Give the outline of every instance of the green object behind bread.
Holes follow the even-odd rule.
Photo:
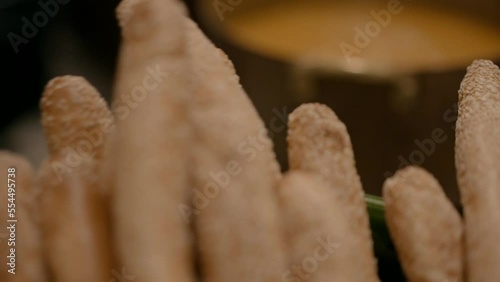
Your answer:
[[[383,199],[376,196],[365,194],[365,201],[367,206],[374,245],[375,252],[378,262],[379,276],[382,281],[392,281],[397,282],[406,280],[400,266],[399,261],[385,222],[385,211]]]

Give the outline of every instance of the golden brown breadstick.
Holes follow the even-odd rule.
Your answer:
[[[122,30],[123,38],[116,87],[114,110],[117,116],[118,130],[114,140],[115,148],[111,163],[114,171],[112,207],[115,227],[114,238],[119,260],[119,266],[124,267],[127,273],[135,277],[134,281],[176,281],[183,282],[195,280],[192,241],[192,232],[178,211],[178,205],[186,200],[191,186],[188,181],[191,128],[187,117],[186,102],[191,97],[184,24],[184,9],[179,1],[169,0],[147,0],[141,1],[129,0],[122,2],[117,11]]]
[[[65,157],[50,163],[60,181],[64,174],[70,173],[81,165],[83,155],[91,154],[95,161],[95,172],[103,178],[99,184],[104,197],[109,197],[110,183],[108,174],[103,172],[105,167],[101,162],[111,148],[105,146],[116,129],[113,117],[105,101],[94,87],[82,77],[74,76],[64,76],[54,78],[46,86],[40,105],[42,112],[42,122],[51,155],[65,154]]]
[[[422,168],[414,167],[407,167],[397,172],[393,177],[387,179],[384,184],[383,193],[386,210],[386,218],[390,233],[396,247],[400,260],[408,281],[428,282],[443,281],[454,281],[459,282],[463,281],[464,252],[463,239],[463,223],[457,211],[446,196],[437,180],[429,173]]]
[[[279,192],[283,221],[287,236],[287,253],[290,264],[281,281],[360,281],[358,282],[375,280],[370,272],[365,271],[361,268],[365,260],[356,251],[358,242],[351,232],[348,213],[338,202],[338,198],[332,197],[330,189],[314,175],[298,171],[291,171],[280,181]]]
[[[113,269],[111,248],[109,244],[109,216],[107,199],[108,191],[103,189],[98,172],[107,136],[113,129],[113,120],[107,105],[96,90],[83,77],[66,76],[53,79],[46,87],[41,103],[43,124],[51,155],[49,160],[42,165],[37,185],[41,188],[40,205],[45,252],[48,259],[49,266],[53,273],[55,281],[109,281],[112,277],[111,273]]]
[[[455,160],[456,164],[458,181],[464,209],[467,259],[467,271],[468,281],[480,282],[493,281],[500,281],[500,245],[497,241],[500,237],[500,82],[500,69],[491,62],[484,60],[476,60],[468,69],[459,91],[459,110],[456,131]]]
[[[261,281],[280,281],[285,265],[283,238],[276,199],[276,187],[280,171],[265,126],[239,83],[239,79],[226,55],[209,41],[194,23],[189,22],[188,29],[189,44],[195,89],[191,110],[196,131],[197,142],[193,147],[195,174],[195,190],[193,199],[189,205],[197,216],[195,220],[203,280],[208,282]]]
[[[45,253],[54,281],[58,282],[75,281],[73,282],[96,281],[108,282],[112,277],[113,268],[108,221],[107,206],[99,188],[99,179],[94,172],[95,160],[90,156],[82,156],[82,164],[71,173],[65,174],[60,181],[49,161],[43,163],[38,176],[38,184],[42,189],[39,201]],[[52,157],[51,162],[59,161],[65,155],[60,155]]]
[[[351,234],[357,240],[356,249],[351,250],[359,255],[359,270],[367,273],[366,277],[372,277],[368,281],[378,281],[372,241],[369,226],[367,210],[364,201],[364,193],[355,165],[354,155],[349,135],[345,126],[337,117],[333,111],[325,105],[317,104],[304,104],[293,111],[289,118],[288,145],[289,162],[291,169],[301,170],[317,174],[332,191],[332,197],[336,197],[337,201],[349,213]]]
[[[28,161],[21,157],[5,151],[0,151],[0,158],[1,182],[6,188],[1,192],[6,194],[0,196],[1,218],[0,243],[1,256],[0,281],[41,282],[46,281],[47,277],[44,263],[42,255],[42,248],[39,225],[37,219],[36,193],[33,186],[33,171],[31,166]],[[12,256],[10,248],[15,248],[15,260],[14,264],[8,265],[8,261],[7,256]],[[9,269],[13,269],[14,274],[8,272]],[[8,223],[7,220],[16,220]],[[11,191],[6,187],[10,185]],[[6,227],[15,227],[9,229]]]

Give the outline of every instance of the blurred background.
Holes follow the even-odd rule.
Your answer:
[[[225,50],[234,63],[243,84],[273,136],[280,161],[286,170],[286,147],[283,115],[290,113],[297,105],[306,102],[319,102],[328,104],[347,125],[354,147],[357,164],[365,189],[370,193],[379,194],[383,181],[400,167],[410,164],[420,164],[436,175],[455,204],[459,204],[455,178],[453,154],[457,91],[466,68],[474,59],[490,59],[498,63],[500,59],[500,2],[493,0],[463,1],[359,0],[355,1],[297,0],[280,1],[248,0],[186,0],[192,16],[219,47]],[[109,101],[111,93],[120,34],[113,12],[119,0],[1,0],[0,5],[0,82],[2,94],[0,128],[0,147],[25,154],[37,166],[47,155],[39,120],[38,103],[45,84],[54,76],[69,74],[85,76]]]

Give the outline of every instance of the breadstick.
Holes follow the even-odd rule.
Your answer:
[[[46,86],[41,103],[42,120],[51,156],[42,166],[38,179],[38,184],[41,190],[40,201],[43,235],[46,245],[46,255],[49,261],[49,266],[53,273],[55,281],[108,281],[112,278],[111,273],[113,269],[111,248],[109,244],[108,191],[103,189],[97,171],[104,154],[103,150],[107,137],[113,125],[113,119],[107,105],[100,95],[84,78],[71,76],[56,77]],[[71,255],[80,251],[81,255],[77,256]]]
[[[393,177],[386,180],[383,187],[383,193],[386,210],[386,220],[403,268],[409,281],[428,282],[463,281],[464,252],[463,247],[463,223],[457,211],[446,196],[437,180],[429,173],[422,168],[414,167],[407,167],[397,172]]]
[[[372,277],[368,281],[378,281],[376,266],[373,249],[373,244],[370,232],[367,210],[364,200],[364,194],[360,180],[355,167],[354,155],[349,135],[345,126],[337,117],[333,111],[325,105],[317,104],[304,104],[293,111],[289,118],[288,149],[290,168],[317,174],[325,183],[343,209],[348,210],[351,234],[357,240],[356,249],[351,250],[360,256],[359,263],[363,266],[358,269],[367,273],[366,277]]]
[[[193,146],[195,181],[195,192],[190,206],[195,209],[195,223],[199,248],[203,281],[210,282],[280,281],[285,265],[283,238],[276,199],[276,190],[277,181],[280,176],[279,167],[264,125],[240,84],[231,63],[223,52],[215,47],[203,34],[194,23],[189,21],[188,29],[189,47],[195,88],[191,110],[196,131],[197,143]]]
[[[102,162],[108,152],[112,148],[106,148],[106,144],[116,129],[113,117],[105,101],[94,87],[82,77],[74,76],[64,76],[54,78],[47,85],[40,104],[42,112],[42,122],[51,155],[63,154],[67,157],[59,159],[62,162],[51,162],[57,177],[61,182],[63,174],[70,173],[82,163],[81,155],[90,154],[96,161],[94,170],[103,178],[99,182],[100,190],[105,198],[109,198],[110,188],[109,173],[103,168],[108,168]]]
[[[457,176],[464,209],[467,259],[467,268],[468,281],[480,282],[491,281],[500,281],[500,245],[497,241],[500,237],[500,82],[500,69],[491,62],[484,60],[476,60],[468,69],[459,91],[459,109],[456,130],[455,158],[457,171]]]
[[[5,189],[2,193],[5,195],[0,196],[1,218],[0,243],[1,257],[0,280],[7,282],[11,281],[28,282],[45,282],[47,278],[45,267],[42,255],[42,247],[39,226],[36,216],[37,214],[37,208],[35,199],[36,195],[33,185],[33,171],[31,166],[28,161],[21,157],[5,151],[0,151],[0,169],[2,173],[1,181],[7,186],[8,184],[12,190]],[[11,255],[10,248],[15,248],[15,265],[6,265],[11,260],[6,258]],[[6,228],[13,226],[15,233],[15,238],[11,237],[10,229]],[[7,272],[12,268],[15,274]],[[16,222],[7,222],[7,220],[16,220]]]
[[[281,281],[309,281],[313,282],[332,281],[373,281],[374,279],[371,273],[363,270],[365,260],[356,252],[358,241],[350,231],[349,216],[343,205],[337,204],[338,198],[332,198],[330,189],[314,175],[298,171],[291,171],[281,181],[278,189],[280,197],[281,208],[287,239],[288,254],[290,266],[283,276]]]
[[[112,166],[114,170],[112,209],[115,228],[114,238],[120,264],[131,276],[135,276],[134,281],[175,281],[182,282],[195,281],[192,240],[192,232],[178,211],[178,205],[186,200],[191,186],[188,179],[191,130],[187,115],[186,104],[190,97],[189,77],[184,22],[184,9],[179,1],[169,0],[148,0],[140,1],[128,0],[121,3],[117,11],[123,34],[115,96],[118,129],[115,140],[115,153],[112,157]],[[128,109],[127,107],[122,101],[127,101]],[[124,114],[123,110],[128,110],[128,114]]]

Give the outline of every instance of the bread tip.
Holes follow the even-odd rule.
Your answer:
[[[116,13],[119,25],[123,30],[126,26],[127,26],[129,21],[132,19],[136,10],[136,6],[140,3],[145,3],[148,1],[146,0],[122,0],[119,4],[116,9]]]
[[[459,93],[459,101],[468,96],[473,96],[479,99],[483,99],[489,97],[492,92],[500,92],[500,69],[491,61],[482,59],[480,60],[474,60],[471,65],[467,67],[467,72],[460,86]],[[496,97],[496,99],[500,99],[500,97]]]
[[[433,175],[422,167],[414,166],[409,166],[397,171],[395,175],[389,178],[384,182],[382,191],[383,197],[388,204],[391,204],[391,202],[402,194],[411,195],[417,195],[414,193],[426,193],[425,191],[434,193],[438,193],[442,192],[439,182]]]
[[[79,99],[81,95],[84,95],[82,90],[84,86],[89,84],[87,80],[80,76],[66,75],[56,77],[51,80],[46,84],[40,103],[40,107],[43,111],[47,107],[53,105],[54,99],[60,99],[53,97],[57,95],[65,96],[73,96],[74,99]],[[64,95],[60,90],[73,90],[71,91],[64,91]]]
[[[42,111],[42,119],[46,118],[46,117],[50,119],[52,115],[70,114],[74,112],[84,112],[89,110],[81,107],[85,104],[91,105],[97,109],[102,108],[106,109],[107,107],[106,103],[98,92],[85,78],[78,76],[67,75],[54,78],[46,85],[42,98],[40,102],[40,107]]]
[[[85,78],[81,77],[82,76],[69,75],[65,75],[63,76],[59,76],[55,77],[49,81],[46,85],[44,89],[44,97],[46,96],[50,96],[53,92],[53,91],[64,87],[65,88],[69,86],[72,86],[81,84],[86,82]]]
[[[296,108],[290,115],[290,121],[294,120],[299,116],[306,116],[319,119],[324,118],[332,118],[338,120],[339,120],[336,114],[327,106],[323,104],[319,103],[305,103]]]
[[[310,103],[301,105],[290,114],[288,123],[289,128],[287,140],[292,140],[292,135],[306,135],[312,138],[321,135],[329,136],[327,143],[331,145],[335,143],[336,150],[342,150],[351,146],[350,143],[351,143],[347,128],[343,122],[338,117],[332,109],[325,105],[318,103]]]
[[[80,141],[81,137],[79,135],[85,130],[94,128],[99,125],[102,118],[112,118],[106,102],[99,93],[85,78],[78,76],[72,76],[68,75],[54,78],[47,84],[40,103],[42,115],[42,123],[48,143],[50,153],[55,153],[67,146],[72,145],[72,142]]]
[[[116,9],[116,16],[120,27],[122,31],[122,35],[126,38],[137,38],[142,37],[149,33],[153,30],[157,30],[162,25],[167,25],[162,20],[166,18],[170,20],[175,15],[187,15],[187,9],[183,3],[183,2],[176,0],[122,0]]]
[[[494,70],[498,70],[498,66],[495,65],[491,60],[481,59],[477,59],[472,62],[470,66],[468,66],[467,70],[468,72],[474,70],[474,69],[483,68]]]
[[[386,179],[383,185],[383,191],[382,191],[384,198],[387,196],[392,196],[396,189],[400,189],[399,187],[403,184],[407,186],[414,182],[416,179],[420,179],[425,178],[430,174],[422,168],[417,166],[407,166],[397,171],[393,176]]]

